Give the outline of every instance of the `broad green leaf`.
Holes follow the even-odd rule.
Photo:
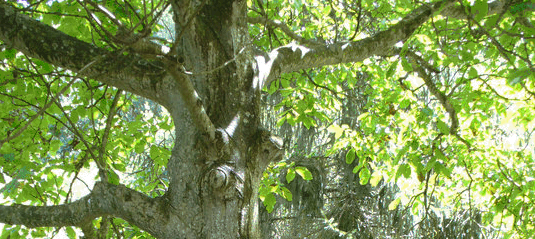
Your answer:
[[[76,238],[76,233],[73,228],[69,226],[70,227],[66,227],[65,229],[67,234],[69,238]]]
[[[391,78],[393,76],[397,69],[397,67],[399,63],[399,61],[396,61],[392,63],[389,67],[386,73],[385,77],[387,78]]]
[[[286,180],[289,184],[294,179],[296,175],[295,168],[288,168],[286,176]]]
[[[438,162],[437,161],[434,165],[435,170],[436,172],[441,174],[447,177],[447,178],[451,178],[451,170],[443,165],[442,163]]]
[[[352,172],[355,174],[358,172],[359,172],[359,171],[364,165],[365,160],[363,160],[361,159],[359,163],[353,168]]]
[[[356,149],[352,148],[346,153],[346,162],[347,164],[351,164],[355,159],[355,150]]]
[[[410,99],[403,99],[400,103],[399,107],[402,109],[405,109],[410,105],[411,101]]]
[[[115,169],[121,172],[125,172],[126,170],[126,165],[122,163],[113,163],[112,165],[114,169]]]
[[[283,78],[281,78],[280,81],[281,87],[283,88],[287,88],[291,85],[289,85],[289,81],[287,79]]]
[[[410,63],[404,58],[403,58],[401,62],[403,69],[407,72],[412,72],[413,70],[413,69]]]
[[[411,172],[411,170],[410,165],[406,164],[403,164],[399,166],[397,171],[396,174],[396,179],[400,177],[399,176],[403,175],[406,178],[410,178]]]
[[[32,237],[37,238],[42,238],[46,237],[46,234],[44,230],[38,229],[36,230],[31,232]]]
[[[116,185],[119,185],[120,181],[119,177],[113,170],[109,170],[107,171],[108,179],[109,183]]]
[[[450,130],[448,125],[441,120],[439,118],[437,121],[437,127],[442,134],[448,135]]]
[[[371,174],[368,168],[368,167],[364,166],[361,171],[360,169],[359,176],[359,183],[362,185],[366,185],[368,182],[370,178]]]
[[[135,152],[138,154],[140,154],[144,152],[145,150],[146,143],[145,141],[141,141],[137,143],[135,147]]]
[[[159,159],[157,158],[161,157],[161,152],[158,146],[154,145],[153,144],[150,148],[150,157],[154,160]]]
[[[312,180],[313,178],[313,177],[310,171],[305,167],[301,166],[297,166],[296,168],[295,166],[295,171],[305,180]]]
[[[5,49],[7,50],[0,51],[0,59],[4,59],[11,60],[15,59],[15,58],[17,51],[18,50],[12,49]]]
[[[268,193],[265,197],[263,201],[264,206],[265,206],[267,211],[270,213],[273,211],[275,203],[276,203],[276,199],[273,193]]]
[[[469,70],[469,78],[472,79],[476,78],[479,75],[477,70],[473,67],[472,66]]]
[[[281,187],[281,197],[282,197],[288,201],[292,201],[293,200],[293,196],[291,192],[285,187]]]
[[[473,7],[472,8],[472,13],[475,14],[474,20],[476,21],[480,21],[485,17],[487,16],[488,12],[488,4],[486,0],[476,0],[476,1]]]
[[[531,70],[527,69],[523,69],[519,70],[512,70],[512,73],[509,74],[507,78],[509,85],[514,86],[519,83],[524,81],[527,77],[528,78],[531,73]]]

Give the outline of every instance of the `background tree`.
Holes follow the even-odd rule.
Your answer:
[[[313,237],[400,235],[443,238],[462,235],[468,238],[501,231],[525,237],[533,236],[533,144],[530,137],[533,126],[532,98],[533,94],[533,3],[518,1],[440,1],[427,3],[404,1],[258,1],[179,0],[154,2],[126,1],[0,2],[0,39],[2,43],[1,139],[3,194],[13,200],[0,207],[0,222],[15,226],[3,229],[6,236],[42,236],[51,231],[47,227],[67,227],[67,233],[74,237],[73,227],[81,228],[85,237],[135,237],[140,230],[160,238],[261,238],[278,226],[272,219],[275,214],[259,214],[259,198],[268,211],[275,210],[277,195],[289,201],[280,213],[299,213],[291,225]],[[93,164],[98,170],[97,181],[85,197],[72,199],[73,182]],[[260,119],[277,112],[281,139],[272,135],[273,124]],[[364,225],[362,219],[386,209],[390,211]],[[174,25],[158,21],[169,10]],[[271,93],[275,107],[262,104],[269,101],[262,88]],[[317,231],[300,229],[309,221]],[[406,209],[416,215],[415,219],[407,218]],[[283,157],[283,144],[289,151],[288,157]],[[453,212],[462,212],[461,217],[450,216]],[[161,112],[157,105],[163,106],[168,112]]]

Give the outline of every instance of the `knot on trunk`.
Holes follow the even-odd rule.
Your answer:
[[[258,129],[255,135],[256,143],[255,147],[257,147],[257,157],[259,165],[259,169],[264,170],[270,163],[282,160],[284,153],[283,143],[281,138],[274,135],[266,129]]]
[[[236,171],[232,166],[226,165],[220,165],[209,170],[209,172],[205,175],[204,182],[205,188],[207,188],[211,195],[217,197],[224,199],[238,198],[242,198],[243,176]]]

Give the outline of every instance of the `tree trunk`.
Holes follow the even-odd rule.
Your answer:
[[[260,149],[261,145],[270,143],[270,136],[260,129],[259,100],[259,89],[252,86],[255,73],[251,51],[247,46],[248,38],[246,19],[246,2],[221,0],[206,4],[202,1],[178,1],[173,7],[178,39],[177,55],[184,58],[184,68],[194,73],[190,78],[201,98],[207,113],[216,128],[216,143],[212,143],[207,136],[197,131],[186,110],[177,111],[173,116],[177,130],[175,147],[169,165],[170,175],[172,179],[170,191],[171,202],[178,211],[183,212],[182,222],[190,222],[191,232],[200,238],[258,238],[257,201],[257,188],[261,176],[270,159],[263,163],[257,161],[262,159]],[[271,158],[279,152],[270,152]],[[191,9],[199,9],[197,15]],[[176,109],[185,109],[178,105]],[[192,234],[184,236],[191,238]]]
[[[164,196],[153,199],[122,186],[114,186],[105,182],[96,184],[91,194],[73,203],[53,207],[0,206],[0,221],[11,224],[22,224],[30,227],[53,226],[80,226],[89,238],[93,237],[91,221],[95,218],[110,216],[123,218],[158,238],[259,238],[258,219],[258,195],[257,188],[263,171],[271,161],[280,159],[283,150],[280,142],[268,132],[260,128],[260,114],[258,72],[249,45],[246,18],[246,1],[187,1],[177,0],[172,2],[177,37],[173,51],[178,63],[163,59],[166,71],[162,71],[161,65],[147,64],[146,60],[134,55],[125,56],[106,51],[67,35],[18,13],[6,4],[0,2],[0,39],[25,54],[71,70],[105,83],[149,98],[166,107],[173,118],[176,131],[176,140],[168,166],[170,181],[168,190]],[[51,215],[72,215],[59,217]]]
[[[163,197],[152,198],[121,185],[111,185],[106,181],[96,184],[91,193],[75,202],[57,206],[0,206],[0,222],[31,227],[58,226],[79,226],[91,237],[92,220],[99,217],[119,217],[159,238],[259,238],[261,234],[258,225],[258,184],[267,165],[281,158],[283,151],[281,142],[267,131],[260,128],[260,90],[283,73],[327,65],[361,61],[371,56],[388,54],[397,42],[406,40],[439,9],[447,9],[451,1],[443,1],[419,7],[388,29],[367,38],[353,42],[292,44],[274,49],[268,54],[253,55],[246,21],[271,23],[261,18],[247,18],[246,0],[172,0],[171,4],[176,28],[176,39],[170,54],[158,54],[150,60],[141,57],[142,53],[125,55],[121,51],[114,52],[89,44],[36,21],[18,12],[7,2],[0,1],[0,41],[30,57],[36,58],[78,74],[150,99],[165,107],[173,118],[176,131],[176,142],[167,166],[170,180],[168,191]],[[147,46],[138,39],[123,47]]]

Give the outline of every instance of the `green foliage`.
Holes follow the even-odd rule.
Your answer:
[[[477,1],[463,2],[466,13],[474,14],[468,19],[457,19],[438,15],[418,29],[417,33],[403,43],[399,54],[388,57],[372,57],[361,63],[336,65],[286,75],[266,88],[269,94],[281,94],[282,99],[275,109],[279,114],[278,126],[288,125],[325,130],[332,134],[333,142],[326,155],[331,156],[343,151],[347,165],[359,161],[353,170],[359,177],[362,184],[371,183],[374,187],[382,181],[396,184],[402,191],[398,198],[390,203],[389,210],[407,206],[416,215],[421,215],[427,206],[424,197],[437,202],[437,210],[447,212],[449,208],[463,209],[475,207],[484,212],[483,225],[500,225],[498,231],[507,237],[528,237],[535,233],[532,216],[535,198],[532,188],[535,175],[533,168],[534,141],[532,135],[535,116],[532,105],[535,89],[533,64],[535,48],[533,22],[533,4],[528,2],[516,3],[506,12],[489,16],[489,2]],[[266,10],[269,18],[287,23],[292,30],[307,39],[327,39],[338,42],[366,37],[385,29],[416,7],[416,3],[408,1],[387,2],[362,1],[362,10],[372,16],[358,23],[357,16],[349,2],[334,4],[318,1],[291,1],[285,4],[269,1],[270,6],[278,11]],[[356,127],[352,128],[338,119],[348,97],[348,92],[359,87],[365,88],[362,96],[365,107],[360,111]],[[255,42],[265,49],[272,49],[292,40],[277,29],[262,35],[262,29],[252,25],[250,33],[261,37]],[[438,91],[443,93],[455,113],[458,125],[454,128],[451,114],[424,82],[418,67],[424,68]],[[285,178],[289,182],[295,178],[293,171],[288,171]],[[422,195],[423,190],[437,192],[431,195]],[[367,76],[359,86],[359,74]],[[411,54],[417,55],[420,62],[416,64]],[[361,28],[359,32],[354,31],[358,24]]]
[[[67,203],[86,195],[97,177],[96,160],[102,160],[110,183],[117,184],[121,183],[154,196],[159,196],[159,191],[166,187],[167,179],[163,174],[171,153],[173,124],[169,115],[153,103],[129,93],[123,93],[91,79],[77,78],[73,73],[36,59],[30,59],[13,49],[1,49],[0,54],[0,100],[2,107],[0,114],[0,158],[2,169],[0,176],[0,191],[7,202],[37,206]],[[36,19],[76,38],[109,49],[115,48],[105,31],[115,35],[117,27],[102,11],[98,11],[92,6],[85,8],[75,1],[53,1],[36,3],[26,9]],[[30,229],[18,226],[10,227],[4,226],[1,238],[51,237],[58,232],[50,228]],[[130,28],[141,30],[142,25],[130,8],[127,12],[123,2],[106,5],[113,14]],[[81,234],[74,227],[67,227],[62,233],[71,238],[76,238]],[[131,5],[139,7],[141,2],[130,1]],[[91,9],[95,15],[89,16],[87,9]],[[122,229],[130,226],[123,222]],[[112,109],[117,113],[110,116]],[[107,124],[108,117],[114,118]],[[104,142],[104,134],[108,135]],[[97,21],[101,27],[96,27]]]
[[[331,157],[345,151],[345,161],[358,176],[360,184],[378,186],[383,182],[395,185],[401,192],[388,205],[389,210],[408,208],[415,216],[429,215],[429,208],[445,214],[458,210],[475,208],[482,212],[482,225],[491,226],[505,237],[530,238],[535,234],[535,199],[534,140],[532,136],[535,120],[534,100],[535,92],[534,54],[535,50],[534,5],[531,1],[515,2],[505,11],[489,16],[489,1],[477,0],[457,2],[468,17],[460,19],[436,14],[395,49],[359,62],[335,65],[286,74],[264,88],[270,94],[278,94],[281,98],[274,110],[280,115],[276,126],[304,127],[330,133],[331,139],[323,156]],[[153,103],[102,85],[91,79],[80,79],[70,72],[24,56],[13,49],[1,49],[0,54],[0,103],[0,135],[1,193],[11,204],[48,205],[70,202],[81,195],[73,195],[73,182],[84,173],[95,177],[96,160],[102,160],[111,183],[121,183],[154,196],[167,185],[165,169],[171,153],[173,125],[169,116]],[[249,17],[264,17],[286,23],[291,30],[300,36],[327,44],[364,39],[390,27],[422,4],[417,1],[331,1],[275,0],[271,1],[249,1]],[[17,5],[30,16],[74,37],[110,50],[121,49],[111,39],[119,30],[113,19],[121,22],[136,34],[150,27],[155,33],[163,27],[157,24],[149,26],[156,14],[138,14],[161,10],[160,0],[147,5],[145,1],[133,0],[128,5],[123,1],[96,1],[115,16],[76,1],[59,1],[37,2],[27,6],[23,1],[5,3]],[[293,194],[283,185],[297,179],[312,180],[313,176],[307,168],[283,161],[269,168],[260,187],[260,197],[269,212],[275,208],[277,196],[292,202]],[[258,24],[249,27],[254,44],[267,51],[294,41],[279,28]],[[51,228],[31,229],[18,226],[5,226],[1,238],[45,237],[53,234]],[[124,229],[124,237],[142,237],[138,229],[115,217],[114,222]],[[358,113],[354,127],[340,118],[344,111]],[[347,106],[352,97],[358,97],[359,106]],[[70,227],[64,230],[73,239],[78,233]],[[263,2],[264,10],[253,10],[258,2]],[[285,173],[284,182],[277,176]],[[423,80],[428,76],[432,85]]]

